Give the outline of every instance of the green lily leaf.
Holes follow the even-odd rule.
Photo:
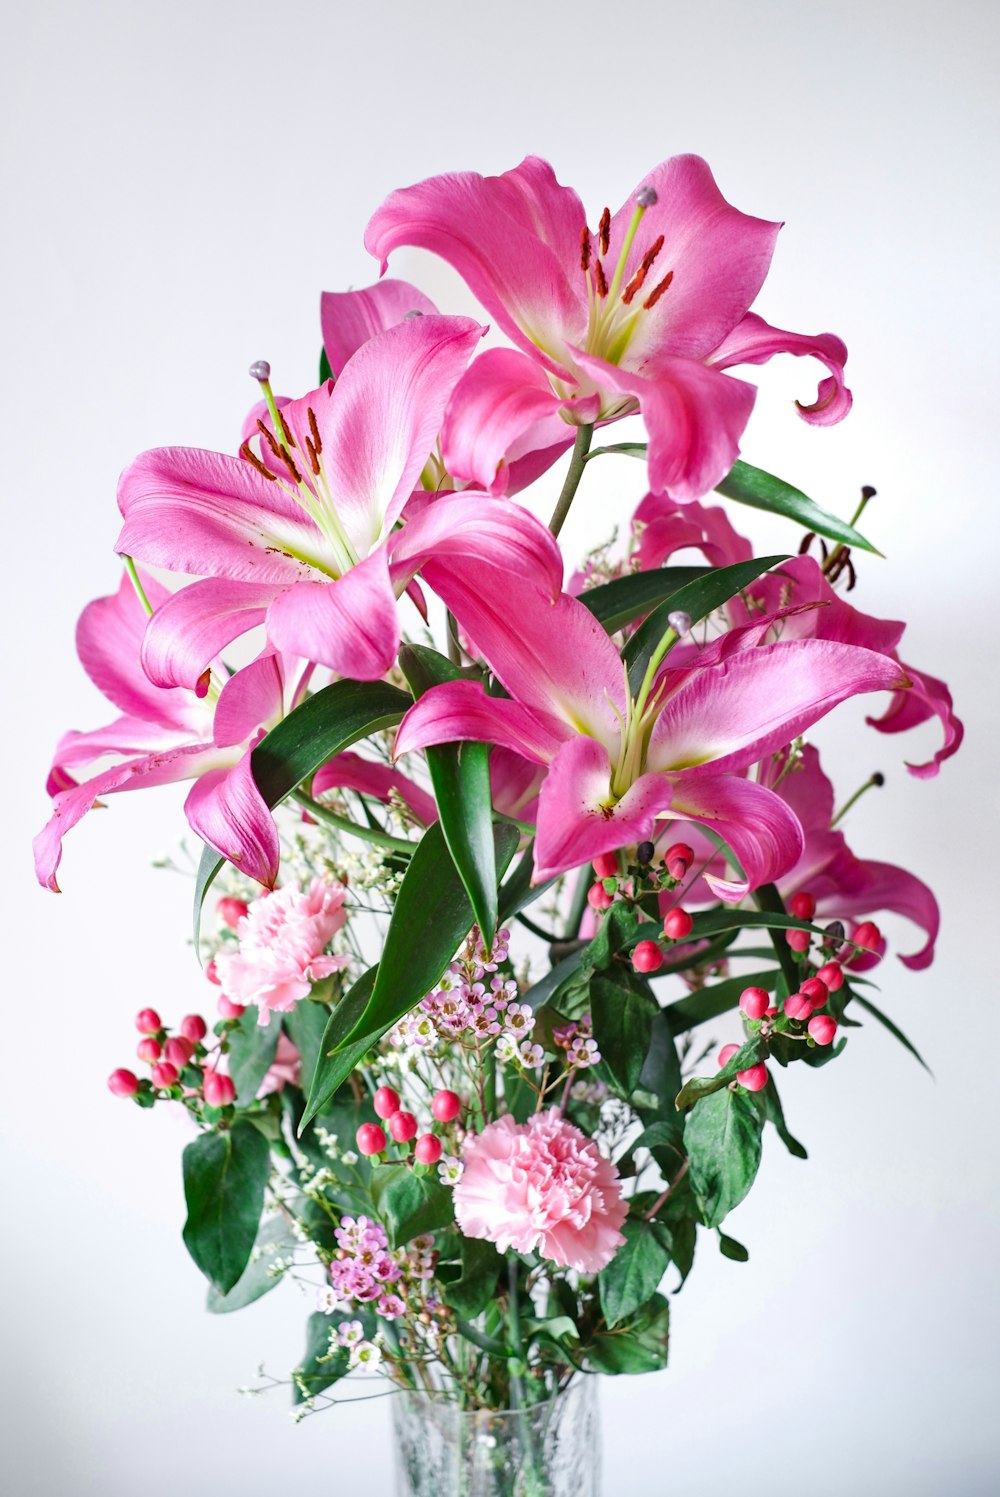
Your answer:
[[[825,537],[882,556],[881,552],[849,524],[830,514],[799,490],[783,480],[738,460],[728,475],[716,487],[716,491],[739,503],[791,519],[805,528]]]

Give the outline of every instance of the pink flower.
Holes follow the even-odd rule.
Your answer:
[[[454,1188],[456,1219],[465,1236],[493,1241],[500,1251],[538,1252],[549,1260],[585,1273],[596,1273],[608,1264],[624,1240],[619,1230],[629,1210],[622,1196],[617,1169],[581,1131],[554,1109],[534,1115],[522,1126],[506,1115],[463,1141],[464,1172]]]
[[[221,954],[216,957],[216,967],[225,995],[237,1003],[259,1005],[259,1024],[267,1025],[271,1011],[290,1012],[297,1001],[308,996],[312,985],[348,963],[347,956],[324,954],[332,937],[346,922],[344,907],[345,887],[316,878],[303,890],[292,884],[257,899],[238,924],[239,947],[235,955]]]
[[[282,1031],[278,1037],[274,1060],[266,1073],[257,1094],[258,1099],[282,1090],[286,1084],[298,1085],[301,1074],[301,1055],[297,1047]]]

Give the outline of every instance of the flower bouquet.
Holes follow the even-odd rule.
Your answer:
[[[753,1185],[768,1124],[792,1154],[806,1154],[785,1123],[776,1077],[792,1063],[818,1071],[844,1051],[847,1030],[872,1017],[909,1044],[873,1000],[871,975],[887,945],[871,916],[895,911],[922,928],[924,945],[900,959],[914,969],[931,963],[939,918],[933,894],[913,873],[851,852],[833,792],[808,730],[848,697],[889,693],[874,729],[892,734],[937,717],[944,741],[912,774],[931,777],[962,740],[946,686],[900,660],[901,624],[862,613],[847,599],[873,546],[857,528],[871,488],[849,523],[737,456],[756,390],[729,370],[785,352],[818,358],[826,373],[800,417],[822,427],[849,413],[842,341],[777,330],[749,309],[767,272],[779,226],[730,207],[702,159],[682,155],[657,166],[619,212],[591,225],[581,201],[536,157],[499,177],[448,174],[393,193],[369,222],[365,243],[382,265],[404,244],[437,252],[462,275],[508,343],[479,351],[480,323],[440,313],[420,290],[397,279],[323,296],[320,386],[297,399],[274,393],[265,361],[250,368],[260,392],[232,454],[171,447],[141,454],[120,479],[122,585],[83,610],[76,641],[83,667],[122,715],[99,730],[64,735],[50,771],[53,816],[35,841],[38,879],[54,890],[63,836],[93,805],[118,792],[190,779],[185,816],[204,848],[193,863],[196,950],[217,996],[218,1020],[138,1013],[140,1074],[122,1067],[108,1081],[116,1096],[187,1111],[185,1242],[219,1314],[250,1304],[287,1277],[306,1284],[315,1304],[291,1387],[298,1416],[343,1400],[348,1379],[376,1371],[394,1387],[401,1493],[594,1493],[598,1489],[593,1377],[658,1370],[667,1364],[669,1297],[686,1279],[705,1231],[736,1261],[748,1253],[722,1226]],[[626,530],[566,575],[558,535],[581,482],[605,495],[613,526]],[[790,552],[758,556],[734,520],[742,505],[789,521]],[[626,527],[615,503],[615,464],[644,462],[649,490]],[[529,508],[537,479],[563,461],[564,483],[547,526]],[[632,415],[647,440],[594,445],[597,432]],[[742,1037],[719,1050],[703,1026],[738,1011]]]

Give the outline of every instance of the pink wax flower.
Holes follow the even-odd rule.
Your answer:
[[[585,1273],[597,1273],[609,1263],[624,1240],[619,1230],[627,1214],[617,1169],[581,1131],[554,1109],[533,1115],[523,1126],[505,1115],[462,1142],[464,1172],[454,1188],[455,1214],[463,1235],[493,1241],[500,1251],[538,1252],[549,1260]]]
[[[287,1012],[310,993],[311,985],[348,964],[347,956],[324,954],[333,935],[344,925],[347,916],[343,907],[346,891],[342,885],[316,878],[304,889],[289,884],[256,900],[237,926],[239,945],[236,954],[219,953],[215,961],[225,996],[241,1004],[256,1004],[259,1009],[258,1024],[267,1025],[272,1011]]]

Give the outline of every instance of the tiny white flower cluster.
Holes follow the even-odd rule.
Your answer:
[[[437,1165],[437,1172],[443,1184],[447,1186],[454,1186],[461,1178],[464,1168],[464,1163],[455,1155],[444,1155]]]

